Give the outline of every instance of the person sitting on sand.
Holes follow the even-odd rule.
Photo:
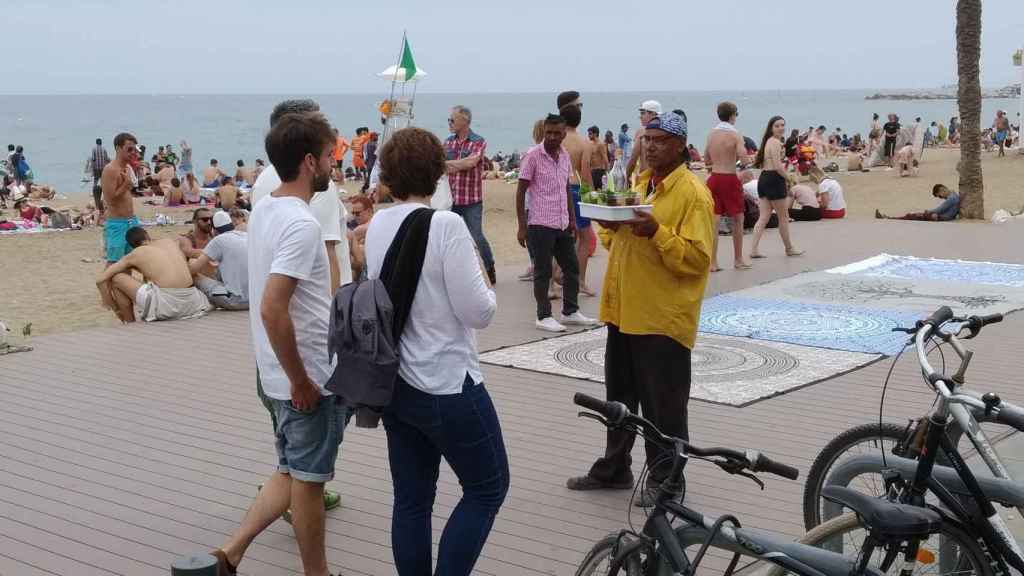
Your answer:
[[[789,190],[789,194],[793,200],[788,211],[789,218],[794,221],[817,221],[822,219],[819,195],[809,186],[803,183],[792,185]],[[799,204],[799,208],[792,207]]]
[[[32,204],[28,197],[23,196],[15,201],[13,206],[21,219],[38,223],[45,227],[47,223],[46,221],[47,217],[41,208]]]
[[[236,163],[237,169],[234,178],[234,183],[238,186],[247,185],[251,187],[255,180],[255,177],[252,170],[246,167],[243,160],[239,159]]]
[[[217,159],[211,159],[210,164],[203,172],[203,188],[215,188],[219,186],[226,175],[220,168]]]
[[[202,255],[202,251],[209,242],[212,237],[212,213],[208,208],[202,207],[196,209],[193,213],[192,224],[193,222],[193,229],[187,233],[179,236],[177,241],[182,253],[189,259],[197,258]]]
[[[218,211],[213,216],[213,226],[214,236],[202,251],[199,257],[190,261],[188,265],[197,286],[206,296],[213,306],[227,310],[248,310],[248,240],[246,231],[235,229],[232,217],[226,211]],[[204,275],[205,271],[212,268],[211,264],[216,264],[216,270],[220,280]]]
[[[144,178],[144,183],[145,187],[142,191],[142,196],[165,196],[164,191],[160,184],[159,180],[152,176]]]
[[[896,152],[895,161],[898,167],[898,177],[917,175],[918,162],[915,158],[914,148],[913,143],[909,142]]]
[[[182,184],[183,197],[186,204],[199,204],[201,199],[201,188],[194,174],[190,172],[186,174]]]
[[[159,166],[155,177],[159,184],[164,196],[166,196],[170,191],[172,187],[172,180],[176,178],[176,170],[173,164],[166,163]]]
[[[96,209],[94,203],[87,203],[84,208],[73,220],[73,224],[83,228],[88,227],[99,225],[100,211]]]
[[[126,241],[132,250],[117,262],[108,267],[97,277],[96,284],[104,306],[112,310],[123,323],[129,323],[139,319],[147,321],[194,318],[204,315],[210,308],[208,300],[193,284],[192,277],[185,259],[174,240],[168,238],[152,241],[144,228],[135,225],[126,232]],[[143,277],[142,283],[131,274],[137,270]]]
[[[845,217],[846,213],[846,205],[842,187],[839,182],[828,176],[819,168],[816,166],[810,170],[810,175],[812,179],[818,186],[818,192],[817,194],[822,212],[821,219],[840,219]]]
[[[236,186],[234,181],[227,179],[223,183],[217,190],[215,194],[216,200],[216,206],[224,210],[230,210],[234,208],[238,202],[239,198],[239,190]]]
[[[171,187],[167,192],[165,196],[165,206],[179,206],[184,204],[184,193],[179,178],[173,177],[170,182]]]
[[[918,213],[909,213],[903,216],[897,217],[893,217],[887,216],[876,209],[875,217],[879,219],[892,219],[922,221],[951,221],[956,219],[959,213],[960,197],[958,193],[949,189],[940,183],[933,186],[932,193],[933,197],[943,200],[936,208]]]

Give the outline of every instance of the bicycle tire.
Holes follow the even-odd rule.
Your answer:
[[[622,538],[619,533],[613,533],[598,541],[587,554],[576,571],[575,576],[605,576],[611,565],[606,565],[603,571],[598,571],[602,564],[609,562],[615,547],[622,543]],[[641,561],[638,553],[635,558],[628,558],[623,565],[620,574],[624,573],[628,576],[642,576]]]
[[[877,423],[856,426],[841,433],[830,441],[819,453],[807,474],[803,497],[803,512],[805,529],[811,530],[822,523],[822,502],[821,491],[832,469],[842,456],[858,445],[868,445],[875,451],[881,449],[890,450],[885,441],[892,441],[893,446],[902,441],[906,432],[906,426],[892,423],[883,423],[880,427]]]
[[[926,541],[921,543],[922,549],[933,550],[943,549],[947,551],[946,561],[955,564],[954,573],[960,576],[971,574],[978,576],[993,576],[994,572],[985,552],[973,538],[952,523],[944,522],[939,531]],[[819,547],[834,546],[836,539],[856,530],[864,530],[856,514],[851,512],[832,519],[807,532],[799,541],[803,544]],[[772,565],[766,576],[783,576],[786,572],[784,568]],[[861,547],[857,543],[850,546],[848,551],[844,548],[840,553],[858,555]],[[891,566],[890,573],[898,574],[903,566],[899,559]],[[940,566],[943,560],[941,551],[931,555],[937,559]],[[971,572],[965,571],[966,563],[970,563]],[[874,554],[883,554],[882,550],[876,549]],[[877,570],[877,564],[868,564]]]

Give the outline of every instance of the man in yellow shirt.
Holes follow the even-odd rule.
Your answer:
[[[600,320],[607,324],[605,375],[607,400],[622,402],[634,412],[638,410],[666,434],[688,439],[687,412],[691,381],[690,361],[711,260],[714,237],[714,203],[704,183],[686,168],[683,160],[686,147],[686,120],[674,113],[665,113],[648,122],[643,136],[649,168],[641,173],[635,188],[654,207],[650,215],[637,210],[635,219],[622,223],[602,222],[601,240],[610,253],[601,297]],[[634,485],[630,454],[635,436],[615,429],[608,434],[605,456],[597,460],[586,476],[570,478],[566,485],[572,490],[627,489]],[[658,446],[646,443],[646,462],[653,468],[639,504],[650,503],[656,489],[669,473],[669,463],[653,466],[662,454]]]

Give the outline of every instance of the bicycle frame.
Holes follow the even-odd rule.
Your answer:
[[[645,576],[691,575],[703,557],[700,553],[692,563],[683,550],[692,545],[703,544],[773,563],[791,572],[805,576],[849,576],[856,573],[857,562],[822,549],[764,535],[747,534],[740,528],[727,525],[719,520],[709,520],[702,514],[675,501],[671,486],[678,485],[688,458],[684,446],[677,443],[674,449],[673,465],[666,482],[662,483],[654,509],[645,523],[642,533],[650,539],[639,539],[626,545],[617,552],[613,565],[613,573],[619,569],[627,558],[641,549],[647,548],[649,561]],[[794,557],[792,552],[800,552],[824,569],[817,568]],[[674,516],[684,520],[685,524],[677,528],[672,527],[670,518]],[[876,571],[869,569],[859,572],[868,576],[879,576]]]
[[[1000,557],[1020,572],[1024,572],[1024,553],[1010,532],[1006,524],[980,486],[978,481],[946,433],[951,421],[957,423],[970,438],[987,464],[1001,470],[1008,475],[986,436],[982,433],[977,423],[966,410],[958,410],[954,400],[963,400],[953,395],[947,385],[949,380],[955,388],[957,377],[950,380],[934,372],[927,360],[923,344],[937,324],[923,326],[916,335],[915,340],[922,373],[938,394],[936,406],[928,420],[929,424],[923,453],[919,458],[916,472],[908,490],[909,504],[925,506],[925,493],[930,489],[950,511],[976,529],[983,544],[997,552]],[[933,480],[933,469],[940,449],[964,484],[983,517],[968,513],[949,491]],[[947,340],[962,359],[969,356],[954,335]],[[998,558],[993,558],[997,572],[1004,572]]]

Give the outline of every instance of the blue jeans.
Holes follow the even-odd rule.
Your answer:
[[[463,495],[444,528],[439,545],[436,574],[446,576],[469,576],[489,534],[509,487],[508,460],[498,419],[491,399],[483,384],[475,385],[467,374],[462,393],[449,395],[432,395],[414,388],[398,379],[391,405],[386,409],[383,419],[387,434],[390,466],[394,488],[394,500],[392,523],[392,546],[397,571],[400,576],[430,576],[432,563],[431,519],[441,458],[446,460],[462,485]]]
[[[462,217],[479,251],[485,267],[489,271],[495,266],[492,250],[487,239],[484,235],[482,227],[483,209],[482,201],[477,203],[465,205],[452,205],[452,211]]]

